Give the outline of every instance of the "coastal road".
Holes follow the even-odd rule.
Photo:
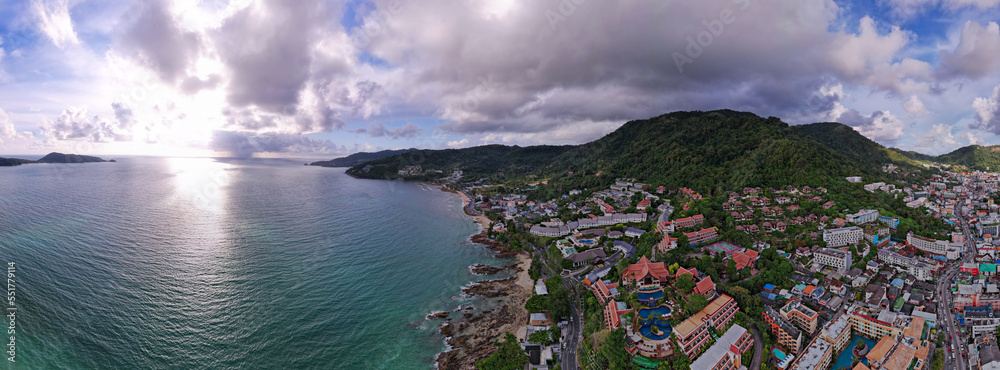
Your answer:
[[[562,369],[573,370],[578,370],[577,352],[581,335],[583,330],[581,319],[576,301],[574,304],[571,308],[571,313],[570,324],[568,327],[567,339],[562,354]]]
[[[748,369],[760,369],[764,350],[764,343],[761,337],[756,325],[751,325],[752,334],[754,339],[754,354],[751,365]]]

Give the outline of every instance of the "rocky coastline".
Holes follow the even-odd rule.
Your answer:
[[[451,349],[439,354],[436,361],[437,367],[443,369],[466,369],[473,368],[476,361],[490,355],[497,348],[493,343],[507,332],[515,333],[520,339],[524,337],[529,314],[523,305],[531,295],[533,284],[527,272],[531,260],[528,254],[507,248],[500,243],[489,239],[485,234],[490,227],[490,221],[486,216],[470,213],[468,207],[463,207],[466,213],[476,218],[476,222],[480,224],[480,232],[470,239],[496,252],[496,258],[517,258],[518,263],[502,267],[483,265],[469,266],[473,273],[486,275],[490,275],[505,271],[515,271],[516,275],[508,278],[480,280],[461,289],[464,294],[484,297],[496,301],[496,308],[477,313],[464,312],[460,315],[448,315],[440,327],[440,333],[446,337],[446,342]],[[470,200],[463,192],[456,192],[462,196],[467,206]],[[436,313],[434,318],[443,318],[441,314]],[[456,311],[468,311],[468,307]],[[455,191],[442,187],[446,191]]]

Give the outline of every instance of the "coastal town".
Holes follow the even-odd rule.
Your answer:
[[[1000,369],[1000,278],[997,274],[1000,250],[992,241],[1000,234],[1000,204],[994,197],[999,179],[994,172],[953,171],[935,166],[920,176],[900,173],[890,164],[882,170],[901,179],[894,182],[867,182],[860,175],[844,178],[835,191],[821,187],[789,185],[781,188],[746,187],[721,194],[703,195],[689,188],[670,189],[632,179],[617,179],[611,187],[597,189],[571,189],[553,199],[539,199],[533,191],[545,183],[518,190],[480,184],[459,184],[467,209],[484,227],[479,240],[520,256],[520,263],[506,267],[519,275],[505,280],[522,293],[507,303],[522,304],[524,315],[507,315],[522,320],[495,331],[500,340],[488,345],[497,351],[476,363],[477,368],[489,368],[502,351],[508,363],[513,355],[531,369],[883,369],[900,370],[963,369]],[[463,325],[449,320],[444,327]]]

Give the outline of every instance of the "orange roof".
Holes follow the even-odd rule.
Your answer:
[[[873,361],[881,363],[885,357],[895,344],[895,340],[889,335],[884,335],[880,340],[869,352],[866,356],[871,363]]]
[[[696,284],[695,289],[694,288],[695,293],[704,295],[707,292],[715,288],[715,285],[711,279],[711,277],[707,277]]]
[[[921,317],[914,316],[909,327],[904,330],[903,334],[908,337],[915,338],[919,339],[922,333],[923,328],[925,323],[925,319]]]
[[[642,256],[638,262],[629,266],[627,270],[622,274],[623,280],[627,279],[632,280],[640,280],[649,275],[661,280],[670,275],[668,269],[665,267],[663,262],[653,263],[648,260],[646,256]]]
[[[808,285],[803,291],[804,294],[810,294],[814,291],[815,287],[816,286],[810,285]]]
[[[906,370],[909,366],[915,356],[917,350],[915,348],[904,345],[899,345],[892,355],[883,365],[886,370]]]

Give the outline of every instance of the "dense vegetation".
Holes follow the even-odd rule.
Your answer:
[[[357,165],[349,169],[347,173],[358,177],[380,179],[394,179],[400,177],[397,172],[410,166],[417,166],[426,171],[442,171],[408,178],[414,180],[430,180],[447,176],[455,169],[461,169],[464,173],[464,178],[473,181],[483,178],[497,178],[504,179],[517,178],[522,179],[547,168],[557,156],[574,147],[568,146],[538,146],[526,147],[495,145],[482,146],[462,149],[432,150],[416,150]]]
[[[893,163],[904,171],[912,172],[918,169],[920,162],[934,162],[934,157],[912,152],[904,152],[898,149],[885,147],[865,137],[849,126],[843,124],[831,122],[824,122],[797,126],[795,127],[841,155],[859,167],[871,169],[879,168],[886,164]]]
[[[364,162],[375,160],[398,154],[402,154],[417,149],[411,148],[410,149],[392,150],[386,150],[375,152],[363,152],[355,153],[345,157],[332,159],[327,161],[319,161],[308,164],[312,166],[331,167],[351,167]]]
[[[424,180],[448,176],[453,169],[464,170],[463,181],[473,181],[485,178],[514,185],[524,185],[546,179],[550,186],[564,188],[586,188],[608,185],[618,177],[630,177],[672,188],[684,186],[705,192],[721,192],[746,186],[778,186],[799,183],[816,186],[825,185],[832,179],[850,175],[873,175],[880,172],[871,166],[863,167],[821,144],[811,137],[775,118],[762,118],[750,113],[723,110],[708,112],[677,112],[649,119],[629,122],[605,137],[579,146],[512,147],[497,145],[448,150],[418,150],[365,163],[351,168],[348,173],[358,177],[373,178],[401,178],[396,171],[419,164],[424,173],[409,179]]]
[[[476,368],[483,370],[519,370],[524,368],[529,361],[527,354],[522,350],[516,337],[509,332],[505,334],[504,342],[496,342],[498,349],[490,356],[477,361]]]
[[[950,153],[937,157],[938,161],[944,163],[964,166],[972,169],[981,170],[991,170],[995,171],[1000,169],[1000,146],[985,146],[973,145],[960,148]]]
[[[0,158],[0,166],[16,166],[24,164],[45,163],[82,163],[103,162],[107,162],[107,161],[98,157],[72,154],[66,154],[53,152],[36,161],[16,158]]]
[[[16,166],[24,164],[36,163],[34,161],[16,158],[6,158],[0,157],[0,166]]]

